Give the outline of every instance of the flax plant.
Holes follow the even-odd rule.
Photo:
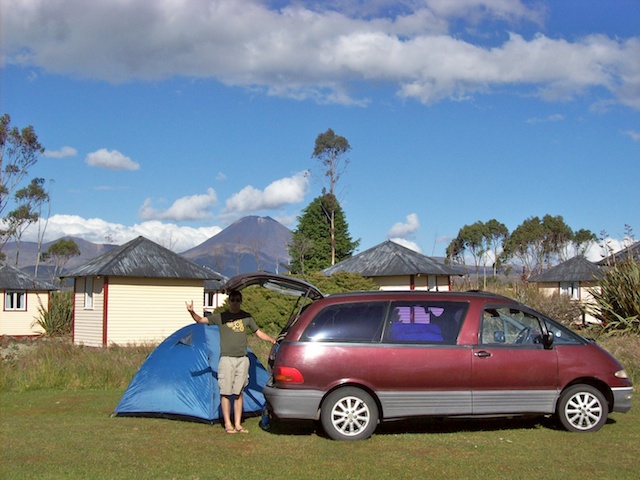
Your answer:
[[[640,335],[640,263],[630,258],[612,266],[598,283],[597,287],[591,290],[595,303],[591,308],[592,315],[601,321],[604,329],[603,334],[608,335]]]

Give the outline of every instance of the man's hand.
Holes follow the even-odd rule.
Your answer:
[[[195,312],[194,307],[193,301],[192,299],[190,303],[186,302],[185,303],[187,311],[189,312],[195,322],[199,323],[208,323],[208,321],[206,318],[199,315]]]

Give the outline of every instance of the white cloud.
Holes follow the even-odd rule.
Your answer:
[[[143,220],[167,220],[182,221],[205,220],[214,217],[210,209],[217,204],[218,199],[215,190],[209,188],[206,194],[183,197],[175,201],[167,210],[161,211],[153,207],[151,199],[147,198],[139,211],[139,218]]]
[[[46,231],[45,242],[54,241],[65,236],[77,237],[97,244],[110,243],[121,245],[141,235],[176,252],[181,252],[197,246],[223,230],[218,226],[213,226],[197,228],[178,226],[174,224],[155,221],[150,221],[130,226],[108,222],[102,219],[96,218],[86,219],[76,215],[55,215],[49,218]],[[37,225],[31,225],[24,234],[23,241],[37,241]]]
[[[546,117],[540,118],[535,117],[527,120],[527,123],[533,124],[540,123],[556,122],[564,120],[564,116],[561,114],[553,114]]]
[[[396,237],[405,238],[410,235],[418,231],[420,227],[418,216],[416,213],[412,213],[406,216],[406,223],[399,222],[394,224],[387,235],[389,238]]]
[[[278,8],[269,9],[269,2],[216,0],[189,2],[184,0],[97,2],[62,0],[53,3],[16,0],[4,13],[3,33],[5,62],[44,69],[49,72],[118,82],[153,81],[179,76],[217,79],[225,84],[263,90],[266,94],[328,102],[363,105],[368,102],[352,92],[361,80],[396,86],[399,96],[430,103],[447,98],[462,99],[500,87],[521,87],[552,101],[572,99],[591,90],[611,101],[640,110],[640,55],[640,38],[616,39],[597,34],[569,40],[538,35],[528,39],[514,32],[505,42],[491,46],[473,43],[458,32],[487,20],[497,33],[513,32],[522,23],[539,26],[545,13],[530,2],[515,0],[425,0],[421,2],[376,2],[361,13],[363,2],[333,2],[322,11],[322,2],[278,2]]]
[[[292,177],[280,179],[273,182],[262,191],[250,186],[245,187],[239,192],[234,194],[226,201],[226,205],[224,209],[224,214],[255,212],[267,209],[276,209],[286,205],[298,203],[302,201],[305,195],[309,190],[309,183],[308,172],[304,171],[296,174]]]
[[[63,146],[60,150],[54,151],[46,150],[44,154],[45,157],[61,159],[64,158],[73,157],[77,155],[77,149],[67,146]]]
[[[640,141],[640,132],[635,131],[631,130],[628,130],[622,133],[629,136],[634,142]]]
[[[604,240],[604,246],[600,243],[593,243],[585,253],[585,257],[592,262],[597,262],[605,258],[613,253],[617,252],[626,248],[633,244],[635,240],[629,237],[625,237],[621,239],[617,239],[609,237]]]
[[[109,151],[103,148],[88,154],[85,161],[89,166],[117,170],[139,170],[140,165],[118,151],[114,150]]]
[[[410,249],[419,253],[423,253],[422,250],[417,243],[408,240],[404,238],[390,238],[390,240],[398,244]]]

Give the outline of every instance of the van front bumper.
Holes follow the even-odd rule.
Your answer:
[[[269,386],[265,386],[263,392],[269,411],[275,418],[286,419],[300,419],[317,420],[319,417],[319,410],[321,401],[323,397],[323,392],[315,390],[282,389]]]
[[[633,387],[615,387],[610,390],[612,390],[614,402],[613,403],[613,411],[618,412],[625,413],[629,411],[631,407],[631,402],[633,395]]]

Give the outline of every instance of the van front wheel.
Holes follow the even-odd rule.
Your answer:
[[[588,385],[574,385],[563,392],[559,400],[557,412],[560,421],[567,430],[575,432],[591,432],[599,430],[607,421],[608,413],[608,404],[603,394],[595,387]]]
[[[321,409],[321,422],[324,430],[329,437],[335,440],[362,440],[370,437],[376,429],[379,417],[378,407],[375,401],[367,392],[355,387],[344,387],[333,392],[323,401]]]

